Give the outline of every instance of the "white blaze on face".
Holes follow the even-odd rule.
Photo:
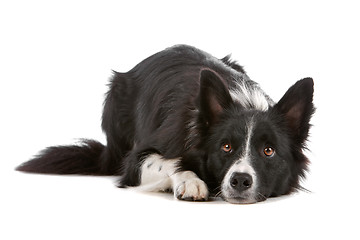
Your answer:
[[[254,122],[250,121],[249,125],[247,127],[247,133],[244,151],[238,160],[235,161],[226,174],[222,182],[221,189],[222,187],[222,194],[226,201],[233,203],[252,203],[256,202],[257,177],[256,173],[251,163],[251,139],[253,135]],[[231,185],[231,178],[234,173],[246,173],[251,176],[253,181],[252,186],[248,189],[240,193],[235,190]]]

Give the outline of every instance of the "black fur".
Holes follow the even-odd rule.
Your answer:
[[[191,170],[204,180],[213,192],[217,191],[229,167],[242,152],[245,130],[249,121],[253,121],[255,125],[254,137],[251,143],[254,166],[260,177],[260,193],[259,201],[267,197],[285,194],[299,187],[299,177],[303,177],[308,161],[303,152],[310,127],[309,122],[314,110],[312,102],[313,82],[310,78],[301,80],[292,87],[275,106],[271,99],[260,89],[256,83],[250,80],[241,66],[231,61],[229,56],[219,60],[195,48],[182,45],[164,50],[144,60],[127,73],[114,72],[104,104],[102,127],[107,137],[106,147],[96,141],[85,140],[82,145],[51,147],[43,151],[35,158],[19,166],[16,170],[29,172],[65,174],[122,175],[119,186],[136,186],[140,184],[140,163],[149,153],[158,153],[166,159],[181,157],[180,170]],[[249,106],[254,106],[251,101],[247,107],[233,100],[228,91],[236,87],[236,82],[242,82],[252,91],[259,91],[264,95],[269,103],[269,109],[265,112]],[[261,149],[269,144],[276,149],[277,155],[268,162],[261,154]],[[234,151],[229,155],[219,150],[224,141],[232,144]]]
[[[101,155],[104,149],[104,145],[94,140],[82,140],[79,145],[61,146],[55,146],[47,148],[40,152],[40,154],[30,161],[23,164],[16,169],[20,171],[50,174],[52,173],[61,174],[73,174],[96,175],[107,175],[108,173],[102,171],[99,161]]]

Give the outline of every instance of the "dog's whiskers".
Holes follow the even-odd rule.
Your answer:
[[[222,186],[217,186],[219,187],[214,188],[214,191],[220,189],[221,187]]]
[[[215,188],[214,191],[219,190],[215,195],[214,197],[216,198],[217,197],[221,197],[222,195],[222,191],[221,186],[219,186]]]
[[[216,198],[217,197],[221,197],[222,195],[222,191],[221,190],[217,193],[216,193],[214,197]]]
[[[221,186],[219,186],[215,188],[214,191],[214,192],[218,190],[219,190],[214,196],[215,198],[221,196],[222,194]]]
[[[257,192],[257,195],[261,197],[261,198],[265,200],[266,198],[264,195],[259,192]]]

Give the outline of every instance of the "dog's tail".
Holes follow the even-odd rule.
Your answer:
[[[78,145],[58,146],[49,147],[40,152],[36,157],[22,164],[16,168],[16,170],[25,172],[51,174],[70,174],[93,175],[114,175],[101,167],[102,158],[104,154],[105,146],[97,141],[91,140],[82,140]]]

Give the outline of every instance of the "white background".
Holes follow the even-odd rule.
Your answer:
[[[345,239],[359,239],[359,166],[360,156],[359,131],[360,31],[360,8],[355,1],[201,1],[167,1],[112,1],[0,1],[0,52],[1,156],[0,239],[130,239],[189,239],[324,239],[329,237]],[[312,162],[311,171],[303,185],[314,193],[300,193],[251,205],[233,205],[220,201],[204,203],[191,203],[174,200],[170,194],[146,194],[114,187],[115,178],[93,177],[65,177],[24,174],[13,171],[14,167],[31,157],[46,146],[72,143],[78,138],[93,138],[105,143],[105,138],[100,128],[103,98],[112,69],[125,72],[149,55],[178,43],[191,44],[219,58],[231,53],[245,68],[251,78],[261,84],[265,91],[277,101],[294,82],[307,76],[314,77],[316,113],[313,118],[308,155]]]

